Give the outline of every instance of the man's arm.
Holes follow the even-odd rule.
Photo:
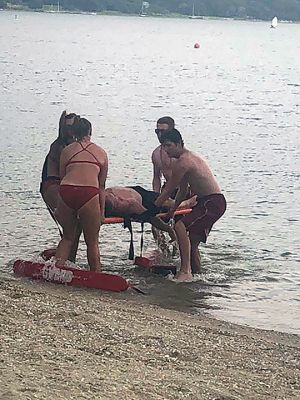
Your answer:
[[[171,178],[167,182],[161,193],[155,202],[155,205],[159,207],[169,198],[176,188],[177,188],[184,184],[182,181],[187,171],[187,167],[181,162],[180,161],[176,161],[173,165]]]
[[[107,177],[108,171],[108,159],[106,155],[105,156],[105,160],[103,166],[101,166],[101,169],[98,177],[99,185],[99,197],[100,203],[101,217],[101,221],[103,221],[105,217],[105,185]]]
[[[175,201],[173,207],[172,207],[174,210],[175,211],[186,198],[187,193],[188,189],[188,183],[184,181],[180,183],[180,186],[175,198]]]
[[[161,187],[161,171],[155,159],[155,150],[152,154],[153,173],[152,188],[154,192],[160,193]]]
[[[176,241],[176,235],[174,230],[170,225],[166,223],[160,218],[156,216],[151,218],[150,223],[156,228],[160,230],[168,233],[172,241]]]

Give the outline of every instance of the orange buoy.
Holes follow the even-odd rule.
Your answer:
[[[194,48],[200,48],[200,45],[197,41],[194,45]]]

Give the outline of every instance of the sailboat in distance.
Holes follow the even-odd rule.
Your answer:
[[[188,16],[188,18],[193,19],[204,19],[202,18],[204,17],[195,15],[195,2],[193,2],[192,13],[192,15]]]
[[[150,5],[149,2],[145,1],[142,1],[142,4],[141,9],[139,15],[139,16],[143,17],[148,16],[147,12],[147,8],[148,9]]]
[[[278,20],[276,16],[272,19],[271,24],[270,28],[271,27],[272,28],[276,28],[278,24]]]

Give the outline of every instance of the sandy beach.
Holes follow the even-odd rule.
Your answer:
[[[300,399],[300,336],[260,330],[227,323],[204,316],[200,318],[184,313],[140,303],[135,295],[113,294],[79,289],[9,278],[0,282],[0,400],[31,399],[156,399]]]

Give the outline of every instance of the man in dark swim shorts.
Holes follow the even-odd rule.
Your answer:
[[[200,256],[198,247],[201,242],[206,242],[209,233],[213,225],[224,213],[226,209],[226,200],[222,193],[218,183],[211,170],[207,162],[201,157],[186,149],[179,131],[175,129],[164,134],[162,138],[162,142],[164,149],[170,157],[177,159],[172,165],[172,175],[162,192],[154,204],[159,207],[178,186],[179,188],[174,205],[169,212],[170,217],[172,215],[182,200],[184,199],[189,188],[197,197],[197,203],[190,214],[175,223],[175,229],[180,250],[181,260],[181,267],[176,277],[178,281],[192,281],[192,272],[200,273]]]
[[[181,219],[181,221],[185,226],[188,232],[199,236],[201,242],[206,243],[209,234],[214,224],[224,213],[226,209],[226,202],[223,194],[219,193],[215,193],[201,198],[197,198],[197,204],[192,208],[192,212]]]

